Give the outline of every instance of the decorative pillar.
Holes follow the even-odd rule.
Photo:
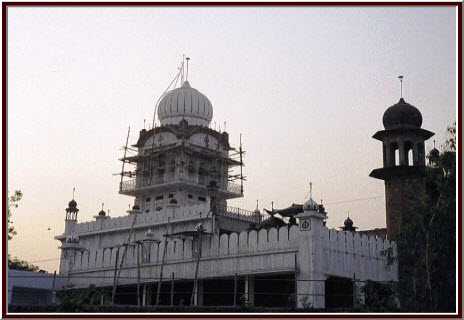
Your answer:
[[[195,304],[197,306],[203,306],[204,292],[204,282],[200,280],[198,282],[198,288],[196,296],[197,298]]]
[[[323,237],[323,232],[328,230],[322,224],[327,217],[324,212],[318,212],[318,205],[311,197],[303,206],[304,212],[295,216],[299,219],[300,232],[298,251],[299,272],[295,275],[297,279],[297,307],[302,308],[308,306],[305,304],[309,303],[311,307],[316,309],[325,308],[325,282],[326,278],[323,263]]]
[[[407,155],[405,151],[405,145],[404,141],[400,141],[398,144],[399,150],[399,165],[402,166],[407,166],[408,164],[407,159]]]
[[[249,306],[253,306],[254,304],[254,277],[250,275],[251,276],[245,276],[245,297],[247,301]]]
[[[146,306],[147,290],[147,285],[149,284],[144,283],[142,289],[142,306]]]
[[[145,297],[144,302],[146,306],[152,305],[152,299],[153,295],[154,285],[150,283],[148,283],[144,285],[144,291]]]

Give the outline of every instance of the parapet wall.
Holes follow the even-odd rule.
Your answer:
[[[149,223],[158,223],[167,221],[168,217],[172,219],[180,219],[198,217],[201,213],[205,217],[209,210],[209,203],[195,205],[178,207],[167,207],[162,210],[148,213],[140,213],[137,217],[136,225],[143,225]],[[131,227],[134,216],[130,215],[104,219],[101,224],[100,221],[94,221],[79,223],[75,225],[74,233],[78,234],[95,231],[115,229],[125,228],[129,228]]]
[[[324,262],[324,268],[327,274],[336,275],[351,278],[355,277],[360,280],[367,280],[384,281],[397,280],[397,267],[396,263],[390,266],[386,265],[386,258],[382,253],[391,248],[393,255],[397,256],[397,247],[395,242],[373,236],[360,235],[359,233],[340,231],[331,229],[323,234]]]
[[[245,231],[238,233],[224,234],[220,236],[216,235],[202,236],[202,258],[215,257],[220,257],[232,255],[247,254],[260,251],[284,250],[298,247],[297,237],[300,229],[296,226],[289,228],[283,227],[278,230],[274,228],[267,230],[263,229],[259,231]],[[71,271],[80,271],[88,269],[108,268],[114,266],[117,248],[108,248],[86,251],[82,253],[78,253],[73,257]],[[167,248],[165,261],[173,261],[194,258],[197,244],[189,239],[172,239],[167,241]],[[147,258],[144,263],[154,263],[161,262],[165,241],[151,244],[149,254],[143,254],[142,258]],[[129,266],[136,266],[137,259],[135,246],[129,246],[125,260],[124,265]]]
[[[386,266],[385,259],[380,252],[392,247],[396,254],[396,243],[374,237],[361,236],[355,233],[334,230],[330,230],[324,227],[322,231],[322,241],[320,249],[322,250],[322,269],[316,271],[331,275],[352,278],[355,272],[357,279],[364,280],[387,281],[396,280],[396,268]],[[268,252],[286,252],[299,250],[302,241],[301,232],[298,226],[277,229],[244,231],[239,233],[224,234],[220,236],[212,235],[202,237],[202,259],[207,260],[259,255]],[[108,248],[77,253],[72,259],[71,265],[65,260],[63,272],[68,272],[69,268],[71,272],[93,272],[101,270],[114,268],[117,248]],[[190,263],[196,256],[198,242],[187,239],[172,239],[167,241],[166,262]],[[147,251],[142,253],[140,259],[142,266],[147,266],[161,263],[165,242],[153,243]],[[123,266],[135,268],[137,263],[137,250],[135,246],[129,246]],[[240,266],[235,266],[229,272],[239,272]],[[273,259],[282,259],[277,253]],[[270,261],[270,265],[279,263]]]

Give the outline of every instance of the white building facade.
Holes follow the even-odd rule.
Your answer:
[[[335,279],[344,286],[350,285],[356,289],[346,293],[339,293],[347,307],[363,300],[360,288],[366,281],[389,282],[398,281],[398,267],[396,263],[388,265],[382,252],[391,248],[396,254],[396,243],[376,236],[370,236],[354,231],[339,231],[325,227],[327,215],[323,207],[311,198],[291,214],[278,217],[279,211],[272,211],[270,216],[259,211],[250,211],[227,207],[227,200],[243,196],[243,185],[235,182],[243,178],[241,173],[243,150],[230,147],[228,134],[209,128],[214,111],[208,98],[185,81],[180,88],[171,90],[161,99],[157,110],[161,125],[148,130],[142,130],[134,147],[137,155],[125,156],[122,160],[131,170],[121,172],[120,194],[134,196],[134,205],[125,216],[111,218],[102,210],[93,221],[77,223],[78,205],[73,199],[66,210],[65,232],[55,238],[62,243],[60,274],[66,276],[66,285],[82,289],[92,284],[106,288],[114,294],[115,303],[128,303],[144,305],[164,304],[227,305],[245,303],[251,305],[325,308],[332,306],[338,295],[328,283]]]

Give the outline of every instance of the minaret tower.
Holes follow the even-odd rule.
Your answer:
[[[68,203],[68,208],[65,209],[66,213],[65,220],[65,234],[70,234],[74,231],[74,227],[77,222],[77,212],[78,214],[79,210],[77,207],[77,203],[74,199],[74,196],[75,188],[73,188],[73,196],[72,200]]]
[[[69,271],[72,267],[72,257],[78,252],[83,250],[80,244],[79,236],[74,233],[75,225],[77,222],[77,213],[80,211],[77,207],[77,203],[74,199],[75,188],[73,188],[73,196],[72,200],[68,203],[68,208],[65,209],[66,213],[65,222],[65,231],[66,239],[62,241],[62,245],[58,248],[61,249],[60,269],[60,273],[64,274]]]
[[[377,131],[372,138],[382,141],[383,147],[383,167],[373,170],[369,176],[385,181],[386,215],[387,237],[394,240],[397,234],[400,220],[402,216],[408,214],[408,202],[419,194],[425,187],[424,175],[425,169],[425,151],[424,142],[435,134],[434,133],[421,128],[422,122],[422,115],[418,109],[405,101],[402,96],[402,89],[401,92],[401,97],[398,103],[388,108],[383,115],[383,123],[385,130]],[[401,84],[402,85],[402,76],[400,76]]]

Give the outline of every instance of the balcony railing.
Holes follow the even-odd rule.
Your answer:
[[[218,215],[235,219],[244,220],[248,222],[252,222],[256,224],[261,224],[263,220],[263,218],[262,214],[258,214],[252,211],[246,210],[240,208],[225,206],[219,206],[218,209],[217,213]]]
[[[172,176],[164,177],[154,177],[150,182],[148,178],[144,179],[135,179],[124,181],[120,183],[120,192],[127,192],[134,191],[146,188],[152,186],[157,186],[169,183],[175,183],[186,182],[198,185],[206,186],[210,179],[204,178],[198,178],[198,176],[187,176],[179,177]],[[219,189],[233,194],[240,195],[242,194],[242,190],[241,185],[230,182],[219,185]]]

